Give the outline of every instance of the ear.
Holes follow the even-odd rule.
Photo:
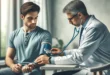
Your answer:
[[[23,21],[24,18],[24,15],[21,14],[20,17]]]
[[[78,16],[81,20],[83,16],[84,15],[80,12],[78,12]]]

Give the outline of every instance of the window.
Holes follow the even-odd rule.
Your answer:
[[[1,5],[0,8],[1,6],[0,13],[0,58],[1,58],[5,57],[6,49],[7,44],[6,46],[7,38],[7,26],[8,22],[7,24],[8,17],[7,19],[8,14],[7,16],[8,12],[8,10],[7,12],[8,8],[7,4],[8,6],[8,1],[6,0],[1,0],[0,5]]]

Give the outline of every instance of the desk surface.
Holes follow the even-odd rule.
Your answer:
[[[76,68],[76,65],[58,65],[46,64],[48,65],[41,66],[40,69],[43,70],[72,70]]]

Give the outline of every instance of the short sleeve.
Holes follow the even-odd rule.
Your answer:
[[[47,42],[51,44],[52,44],[52,37],[50,33],[51,32],[46,31],[42,33],[44,34],[43,35],[42,42]]]
[[[8,47],[14,48],[15,50],[14,41],[14,36],[15,38],[14,34],[15,34],[13,31],[9,37],[8,42]]]

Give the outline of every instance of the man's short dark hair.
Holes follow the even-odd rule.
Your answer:
[[[40,8],[37,4],[36,4],[32,2],[27,2],[23,4],[20,9],[20,13],[25,16],[26,14],[30,12],[35,12],[36,10],[39,14]]]
[[[76,13],[80,12],[84,15],[88,15],[86,7],[84,3],[80,0],[76,0],[72,1],[65,6],[63,10],[64,13],[71,12],[72,13]]]

